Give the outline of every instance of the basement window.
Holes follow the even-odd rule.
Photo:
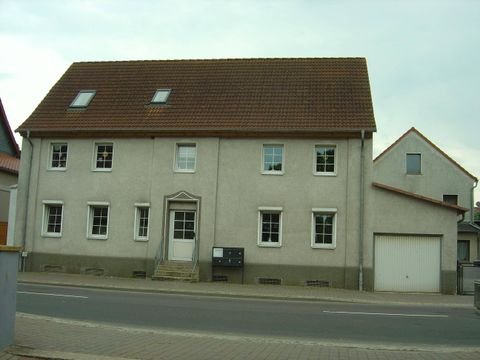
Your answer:
[[[96,92],[95,90],[80,90],[76,97],[75,98],[70,105],[70,108],[86,108],[89,104],[93,98],[95,96]]]
[[[152,104],[166,104],[170,94],[171,93],[171,89],[157,89],[151,101]]]

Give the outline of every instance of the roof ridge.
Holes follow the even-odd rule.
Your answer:
[[[215,61],[224,61],[228,62],[241,61],[258,61],[281,60],[330,60],[341,60],[343,59],[348,60],[357,59],[362,60],[366,60],[366,57],[357,57],[249,57],[241,58],[243,57],[221,58],[185,58],[181,59],[177,58],[167,59],[153,59],[111,60],[96,60],[76,61],[72,64],[91,64],[114,63],[141,63],[164,62],[192,62]]]

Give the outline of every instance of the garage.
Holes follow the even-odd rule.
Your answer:
[[[437,236],[382,235],[375,235],[374,260],[374,291],[415,292],[440,292],[441,250],[441,239]]]

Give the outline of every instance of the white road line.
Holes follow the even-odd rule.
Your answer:
[[[45,293],[34,292],[24,291],[17,291],[17,294],[39,295],[47,296],[62,297],[73,298],[88,299],[88,297],[86,296],[69,295],[65,294],[61,294]]]
[[[387,313],[379,313],[363,312],[359,312],[337,311],[322,311],[325,313],[335,314],[356,315],[361,315],[382,316],[387,316],[408,317],[417,317],[438,318],[448,318],[448,315],[444,315],[422,314],[409,314]]]

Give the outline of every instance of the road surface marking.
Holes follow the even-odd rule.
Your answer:
[[[62,297],[75,298],[88,299],[88,297],[86,296],[69,295],[65,294],[61,294],[45,293],[34,292],[24,291],[17,291],[18,294],[40,295],[47,296]]]
[[[409,317],[418,317],[439,318],[448,318],[448,315],[444,315],[422,314],[409,314],[387,313],[380,313],[364,312],[360,312],[338,311],[323,311],[324,313],[337,314],[358,315],[363,315],[384,316],[388,316]]]

